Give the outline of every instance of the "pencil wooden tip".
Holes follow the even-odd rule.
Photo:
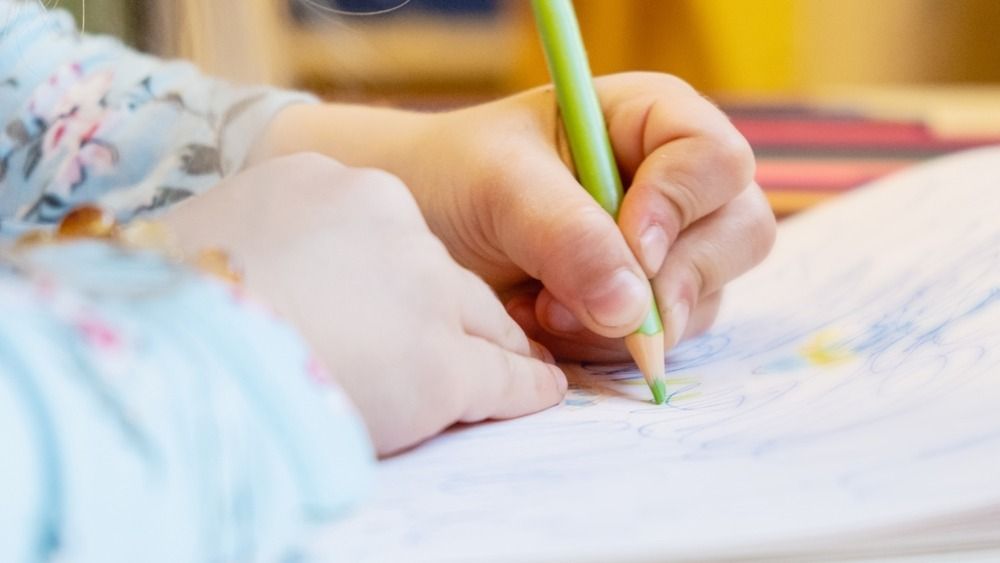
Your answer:
[[[665,352],[662,332],[651,335],[636,333],[628,335],[625,339],[626,345],[653,394],[653,399],[656,404],[663,404],[666,398],[665,383]]]

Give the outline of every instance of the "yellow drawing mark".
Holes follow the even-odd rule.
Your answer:
[[[669,396],[669,402],[673,403],[686,401],[699,398],[703,396],[703,394],[698,392],[683,392],[676,394]]]
[[[854,358],[852,351],[838,344],[836,337],[832,331],[825,331],[817,334],[799,351],[802,356],[809,364],[827,366],[845,362]]]
[[[613,383],[623,385],[645,386],[647,385],[644,379],[640,377],[636,377],[638,378],[613,380]],[[668,378],[664,380],[666,385],[684,385],[691,384],[696,382],[696,378]]]

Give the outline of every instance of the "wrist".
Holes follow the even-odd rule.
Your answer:
[[[417,152],[420,141],[433,115],[397,109],[338,104],[292,104],[283,109],[274,117],[262,136],[255,144],[246,162],[247,167],[272,158],[298,153],[311,152],[323,154],[348,166],[378,168],[402,175],[409,157]]]

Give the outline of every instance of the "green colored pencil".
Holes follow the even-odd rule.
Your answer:
[[[624,191],[595,89],[586,54],[571,0],[532,0],[532,6],[549,69],[553,81],[564,126],[567,133],[578,180],[590,195],[613,217],[617,219]],[[665,400],[663,327],[655,300],[643,323],[636,332],[626,338],[626,343],[651,390],[656,404],[662,404]]]

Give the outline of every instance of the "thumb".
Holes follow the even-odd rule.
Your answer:
[[[555,155],[547,159],[542,156],[525,158],[505,171],[504,178],[497,187],[507,194],[492,211],[500,248],[512,261],[529,275],[540,280],[564,310],[556,312],[564,317],[566,308],[588,329],[605,337],[621,337],[633,331],[640,325],[652,302],[649,283],[612,217],[592,199]],[[546,326],[558,324],[541,319]]]

